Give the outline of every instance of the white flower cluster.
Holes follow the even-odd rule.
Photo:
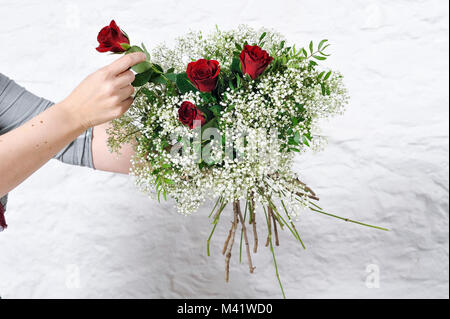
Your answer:
[[[202,133],[200,128],[192,130],[178,120],[178,109],[183,101],[188,101],[196,105],[202,105],[202,98],[199,92],[173,96],[164,85],[149,83],[137,93],[133,106],[125,116],[115,122],[111,132],[110,145],[115,150],[131,136],[137,138],[137,150],[132,170],[138,185],[144,192],[159,197],[169,195],[177,201],[179,212],[185,214],[193,213],[208,198],[213,197],[229,203],[238,200],[247,200],[251,197],[265,207],[272,201],[281,199],[293,218],[298,210],[306,204],[306,191],[296,183],[297,177],[292,168],[295,151],[302,152],[310,146],[319,146],[322,140],[314,135],[319,119],[342,113],[348,98],[340,73],[334,72],[324,80],[318,80],[324,71],[313,68],[305,61],[294,64],[288,64],[280,72],[265,72],[255,82],[250,82],[235,89],[228,88],[222,95],[220,105],[222,109],[216,130],[208,129]],[[275,54],[283,40],[282,36],[269,30],[256,30],[240,25],[235,31],[218,31],[206,36],[199,32],[190,32],[184,37],[178,39],[173,50],[162,44],[153,51],[152,60],[161,65],[163,69],[174,68],[177,73],[185,71],[187,63],[200,58],[215,59],[225,68],[230,66],[236,43],[257,43],[262,32],[267,32],[262,47]],[[327,94],[323,93],[326,84]]]
[[[174,68],[176,72],[182,72],[186,70],[186,65],[190,62],[201,58],[218,60],[222,66],[229,66],[233,56],[233,51],[236,51],[235,43],[243,43],[246,41],[250,44],[257,43],[261,34],[267,32],[262,48],[270,51],[274,46],[278,46],[280,42],[284,40],[283,36],[275,31],[266,28],[262,28],[258,30],[252,29],[245,25],[239,25],[236,29],[225,31],[217,29],[215,32],[204,35],[202,31],[189,31],[186,35],[176,39],[174,48],[170,49],[166,44],[162,44],[155,47],[152,51],[152,60],[160,65],[165,69]]]

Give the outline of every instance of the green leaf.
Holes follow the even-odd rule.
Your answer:
[[[136,52],[145,52],[138,46],[134,45],[132,46],[127,50],[126,54],[128,54]]]
[[[172,73],[167,73],[165,74],[166,78],[168,78],[170,81],[175,82],[176,82],[177,76],[176,74]]]
[[[172,179],[164,178],[164,182],[167,184],[172,185],[174,184],[174,181],[170,180]]]
[[[314,51],[313,48],[313,41],[311,41],[309,45],[309,48],[312,55]]]
[[[303,104],[297,103],[295,104],[297,112],[300,113],[304,112],[305,108]]]
[[[214,115],[214,116],[219,117],[220,117],[220,113],[222,109],[223,108],[219,105],[214,105],[209,108]]]
[[[238,51],[242,51],[242,46],[240,44],[236,43],[235,42],[235,46]]]
[[[320,51],[322,47],[328,40],[327,39],[323,39],[319,44],[318,46],[318,50]]]
[[[281,40],[280,46],[280,50],[283,49],[285,44],[285,40],[283,40],[282,42]]]
[[[145,51],[147,61],[150,61],[150,54],[146,48],[144,44],[145,43],[141,43],[144,53]]]
[[[164,72],[161,66],[157,64],[153,64],[152,63],[154,72],[158,73],[162,73],[160,74],[164,73]]]
[[[200,96],[203,100],[205,103],[209,103],[212,98],[212,96],[211,92],[202,92],[201,91]]]
[[[154,77],[151,79],[151,83],[152,82],[156,84],[166,84],[168,83],[166,79],[161,75],[158,75]]]
[[[135,75],[135,80],[131,83],[133,87],[138,87],[143,85],[149,81],[153,73],[153,71],[154,70],[150,69],[142,73],[140,73]]]
[[[293,138],[289,138],[288,144],[290,145],[299,146],[299,143]]]
[[[212,103],[216,103],[216,99],[214,95],[210,92],[202,92],[201,91],[200,96],[206,104]]]
[[[131,69],[137,73],[142,73],[150,69],[152,69],[152,64],[150,62],[144,61],[132,67]],[[128,50],[127,52],[129,52]]]
[[[260,42],[263,40],[267,33],[265,32],[263,32],[259,39]]]
[[[229,86],[233,91],[235,88],[232,81],[230,79],[229,84]]]
[[[312,57],[318,60],[322,60],[320,61],[325,60],[326,60],[326,57],[324,57],[315,55]]]
[[[308,54],[305,48],[303,48],[299,51],[301,51],[306,58],[308,55]]]
[[[142,73],[152,68],[152,64],[150,62],[146,61],[144,61],[132,67],[131,69],[137,73]],[[132,46],[124,53],[127,54],[128,54],[136,52],[145,52],[138,46],[134,46],[136,45]]]
[[[329,71],[325,76],[323,80],[325,81],[331,76],[332,72],[333,71]]]
[[[144,94],[145,94],[149,102],[152,103],[155,99],[156,97],[154,93],[148,89],[144,87],[145,88],[141,88],[140,91]]]
[[[321,85],[321,89],[322,95],[326,96],[324,95],[326,95],[326,91],[325,86],[322,82],[320,85]]]
[[[208,128],[213,127],[217,127],[217,123],[216,118],[213,118],[204,125],[201,128],[202,135],[204,131]]]
[[[299,146],[300,144],[300,134],[299,132],[295,132],[294,136],[289,138],[288,144],[291,145]]]
[[[300,141],[300,134],[297,130],[297,133],[296,131],[294,135],[294,139],[298,144]]]
[[[310,147],[309,141],[308,141],[307,137],[303,135],[302,137],[303,141],[303,144],[308,145],[306,146]]]
[[[322,54],[324,54],[323,51],[331,45],[329,44],[325,45],[322,49],[321,47],[321,50],[320,50]]]
[[[308,132],[304,133],[304,135],[310,142],[312,139],[311,134],[308,130]]]
[[[231,72],[235,73],[242,74],[241,67],[241,63],[239,58],[234,57],[232,60],[232,62],[230,68]]]
[[[181,94],[184,94],[188,92],[194,92],[198,91],[193,85],[188,78],[185,72],[177,75],[176,82],[177,87]]]

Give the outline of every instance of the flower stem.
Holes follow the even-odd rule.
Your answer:
[[[242,262],[242,251],[243,237],[244,233],[243,232],[243,228],[241,228],[241,232],[240,245],[240,256],[239,260],[241,264]],[[244,213],[244,219],[243,217],[244,223],[245,223],[247,212],[247,206],[248,202],[246,200],[246,203]],[[245,228],[245,225],[244,226]]]
[[[306,248],[297,231],[296,230],[294,231],[279,213],[278,211],[270,199],[268,199],[270,204],[274,210],[277,216],[278,217],[284,222],[293,235],[300,243],[305,250]],[[291,223],[292,225],[292,222]]]
[[[207,240],[207,256],[210,256],[210,241],[215,230],[217,225],[217,223],[215,223],[211,232]]]
[[[214,225],[210,234],[207,240],[207,256],[210,256],[210,241],[212,237],[218,223],[220,216],[221,212],[223,211],[227,204],[228,203],[222,203],[219,209],[214,218],[213,223]]]
[[[229,283],[229,270],[231,254],[233,246],[235,240],[235,236],[238,220],[238,205],[239,205],[237,201],[236,200],[233,204],[233,208],[234,218],[232,223],[231,234],[229,242],[226,247],[225,262],[225,281]]]
[[[333,214],[327,213],[321,210],[313,208],[314,207],[309,207],[311,210],[322,214],[326,215],[349,222],[377,229],[385,231],[389,231],[389,229],[381,227],[368,224],[353,220],[335,215]],[[317,206],[313,204],[314,203],[310,203],[312,204],[315,206]]]
[[[296,228],[294,223],[291,219],[286,208],[284,203],[282,199],[281,201],[282,205],[284,209],[286,215],[291,224],[292,228],[295,233],[295,236],[299,241],[304,249],[306,249],[306,248]]]
[[[265,207],[263,206],[266,219],[266,222],[269,230],[269,234],[268,236],[273,259],[274,263],[275,270],[277,279],[280,286],[281,291],[284,299],[286,299],[286,296],[281,281],[278,270],[275,254],[272,241],[271,234],[271,229],[269,226],[269,221],[267,213]]]
[[[208,217],[210,218],[215,210],[217,206],[221,199],[221,197],[219,197],[216,202],[211,212]]]

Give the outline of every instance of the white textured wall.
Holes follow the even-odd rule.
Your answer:
[[[448,298],[449,252],[448,66],[448,4],[447,0],[287,1],[177,1],[173,0],[143,1],[104,0],[100,1],[0,0],[0,70],[35,93],[56,101],[62,99],[86,75],[114,58],[94,51],[97,31],[113,17],[136,41],[144,41],[148,47],[163,40],[169,41],[189,29],[212,29],[216,23],[225,29],[243,23],[274,27],[298,45],[327,37],[334,45],[329,65],[343,72],[352,97],[347,114],[326,124],[325,131],[330,137],[327,151],[298,159],[297,168],[322,199],[322,204],[328,211],[391,228],[389,233],[368,229],[311,213],[305,213],[298,224],[308,248],[304,252],[286,232],[281,238],[281,246],[277,251],[281,274],[289,298],[343,297],[382,298]],[[52,161],[10,194],[7,231],[0,234],[0,296],[4,298],[31,297],[110,297],[114,298],[231,297],[281,297],[268,250],[261,248],[255,258],[256,274],[249,276],[246,264],[238,265],[235,252],[232,260],[231,283],[225,284],[223,278],[224,258],[219,254],[229,223],[224,217],[213,241],[211,258],[205,255],[205,241],[210,229],[207,213],[210,205],[191,217],[178,216],[170,203],[157,204],[138,193],[129,177],[71,167]],[[380,289],[366,288],[366,266],[376,264],[380,271]],[[76,287],[76,273],[80,276],[80,286]]]

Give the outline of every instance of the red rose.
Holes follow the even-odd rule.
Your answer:
[[[179,117],[179,121],[184,124],[188,126],[189,126],[190,130],[194,128],[194,125],[198,125],[198,123],[194,123],[194,121],[200,121],[201,125],[203,125],[204,124],[206,120],[202,112],[198,110],[196,106],[192,103],[188,101],[183,101],[178,111]]]
[[[254,81],[258,76],[262,74],[265,69],[266,69],[273,59],[265,50],[262,50],[259,46],[255,45],[256,46],[245,45],[240,55],[240,58],[243,74],[249,74]]]
[[[210,92],[215,89],[218,80],[218,76],[220,72],[220,67],[218,62],[214,60],[199,59],[196,62],[192,62],[188,64],[186,72],[188,77],[195,87],[202,92]]]
[[[97,39],[100,45],[96,49],[97,51],[102,52],[109,52],[107,51],[116,52],[123,52],[125,51],[120,44],[125,43],[130,44],[128,37],[120,29],[117,25],[113,19],[108,26],[102,28],[97,37]]]

